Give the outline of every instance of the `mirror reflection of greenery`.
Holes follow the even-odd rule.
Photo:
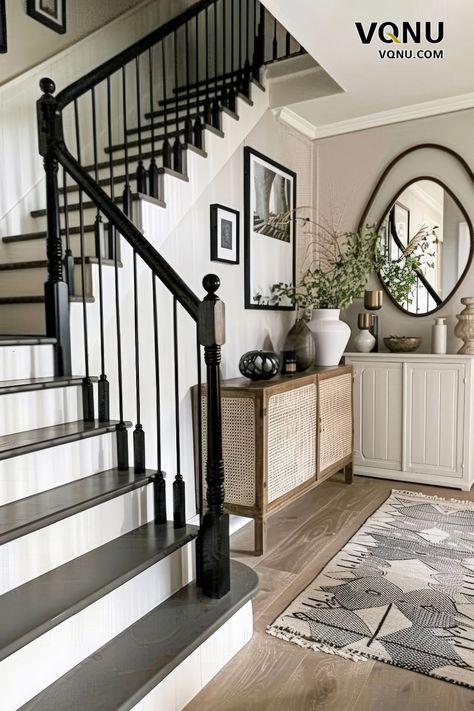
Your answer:
[[[308,208],[298,208],[285,214],[282,219],[289,222],[294,219],[299,227],[299,235],[306,243],[301,280],[295,285],[280,282],[272,285],[270,296],[265,299],[258,294],[254,297],[258,302],[270,305],[295,305],[300,308],[347,308],[355,298],[361,298],[371,272],[376,271],[388,287],[394,299],[401,303],[411,303],[419,274],[428,266],[432,267],[433,245],[437,239],[437,227],[422,226],[396,258],[389,255],[385,241],[374,225],[368,225],[359,231],[340,232],[324,223],[318,223],[302,213]]]

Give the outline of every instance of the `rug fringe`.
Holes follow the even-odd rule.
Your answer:
[[[311,641],[305,638],[295,630],[288,626],[283,626],[269,625],[266,629],[267,634],[292,643],[306,649],[311,649],[314,651],[320,651],[329,655],[336,655],[355,662],[363,661],[364,662],[369,660],[369,658],[353,651],[340,649],[323,642]]]
[[[464,506],[468,508],[474,508],[474,502],[466,500],[455,498],[449,498],[426,494],[416,491],[392,489],[391,494],[395,494],[416,496],[417,498],[421,498],[431,500],[450,503],[455,503]],[[385,503],[389,502],[387,500]]]

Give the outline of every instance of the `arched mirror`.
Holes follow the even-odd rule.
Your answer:
[[[379,229],[389,262],[394,262],[393,285],[388,277],[382,277],[382,283],[396,305],[407,312],[416,315],[425,315],[439,309],[450,296],[465,273],[471,261],[473,236],[470,220],[458,200],[440,181],[429,178],[415,180],[404,187],[387,209]],[[402,261],[405,255],[410,255],[412,261],[413,283],[408,298],[401,299],[397,292],[396,265]]]
[[[374,225],[379,231],[389,267],[379,274],[382,284],[394,304],[405,313],[417,316],[425,316],[439,310],[454,293],[467,273],[473,257],[474,235],[470,215],[474,214],[474,174],[467,162],[453,150],[442,145],[426,143],[408,148],[393,159],[379,177],[360,220],[359,227]],[[399,266],[405,264],[405,272]]]

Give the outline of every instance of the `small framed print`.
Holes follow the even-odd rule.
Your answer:
[[[219,204],[211,204],[210,209],[211,241],[211,261],[216,261],[234,264],[239,264],[240,219],[240,213],[237,211]]]
[[[31,17],[53,30],[61,34],[66,33],[66,8],[65,6],[66,0],[27,0],[27,14]]]

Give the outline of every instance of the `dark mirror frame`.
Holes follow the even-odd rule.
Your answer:
[[[419,314],[408,311],[393,298],[388,287],[378,273],[377,276],[384,290],[394,305],[407,316],[420,317],[429,316],[444,307],[466,276],[472,262],[474,254],[474,234],[472,222],[463,205],[450,189],[438,178],[424,175],[420,175],[405,183],[396,193],[382,212],[381,216],[377,223],[377,231],[379,230],[390,209],[394,204],[401,193],[412,184],[420,180],[430,180],[438,184],[445,189],[456,204],[465,218],[469,228],[471,245],[469,257],[462,274],[451,291],[436,308]],[[404,158],[411,153],[423,149],[433,149],[443,151],[457,160],[461,165],[474,186],[474,173],[464,159],[455,151],[439,144],[426,143],[413,146],[398,154],[387,166],[382,173],[376,184],[364,209],[358,228],[360,230],[366,225],[367,217],[378,192],[392,169]]]

